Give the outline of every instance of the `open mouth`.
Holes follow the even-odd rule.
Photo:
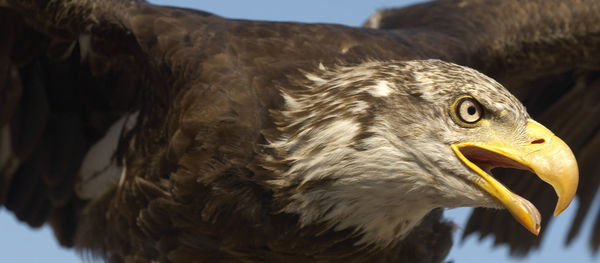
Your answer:
[[[530,168],[518,162],[500,154],[477,147],[471,146],[466,146],[459,149],[465,158],[485,172],[491,180],[495,180],[497,184],[503,186],[516,200],[527,212],[530,217],[533,224],[533,229],[528,229],[533,233],[537,235],[539,233],[541,226],[541,216],[538,209],[528,200],[517,194],[511,191],[497,178],[492,176],[492,169],[500,167],[505,168],[509,168],[533,172]]]
[[[497,167],[512,168],[522,170],[527,170],[533,172],[530,168],[514,160],[502,155],[492,151],[489,151],[479,147],[469,146],[465,146],[460,149],[461,153],[469,160],[476,165],[482,169],[489,173],[490,170]]]
[[[540,230],[541,216],[533,204],[524,198],[512,192],[490,175],[491,168],[504,167],[530,171],[534,173],[541,179],[552,186],[558,196],[558,201],[555,208],[554,215],[556,216],[567,208],[574,196],[578,182],[578,168],[574,157],[569,147],[561,140],[540,124],[530,119],[527,126],[528,135],[530,139],[526,145],[508,145],[498,142],[465,142],[452,144],[451,147],[459,159],[469,168],[480,176],[472,182],[494,197],[504,205],[515,218],[519,222],[532,233],[537,235]]]

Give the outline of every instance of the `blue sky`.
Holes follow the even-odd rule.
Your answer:
[[[341,0],[308,0],[291,2],[278,0],[262,1],[227,0],[213,1],[180,0],[176,1],[157,0],[152,3],[190,7],[207,11],[226,17],[278,21],[321,22],[343,24],[353,26],[357,26],[363,23],[375,10],[380,8],[406,5],[418,1],[400,1],[378,0],[371,1]],[[508,249],[502,246],[492,249],[492,240],[488,238],[480,242],[474,235],[463,242],[458,240],[462,233],[462,227],[471,211],[470,207],[448,210],[446,216],[454,221],[460,226],[455,233],[455,245],[447,259],[458,263],[469,262],[589,262],[599,261],[586,249],[592,222],[590,217],[586,222],[581,234],[570,247],[564,248],[564,238],[569,224],[574,216],[577,205],[576,200],[566,211],[557,218],[543,231],[547,231],[545,239],[542,244],[542,249],[535,252],[523,259],[508,258]],[[82,258],[72,250],[59,247],[55,240],[51,231],[48,226],[33,230],[16,221],[13,215],[4,209],[0,209],[0,262],[37,262],[56,263],[83,262]],[[599,204],[597,199],[591,211],[597,211]]]

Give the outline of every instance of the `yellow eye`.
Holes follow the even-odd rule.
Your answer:
[[[476,123],[483,118],[483,108],[474,98],[470,97],[462,97],[457,99],[453,105],[453,115],[460,123],[458,124],[465,124],[468,126]]]

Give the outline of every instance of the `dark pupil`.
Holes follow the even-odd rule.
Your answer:
[[[476,112],[476,108],[473,106],[469,106],[467,109],[468,114],[470,115],[474,115]]]

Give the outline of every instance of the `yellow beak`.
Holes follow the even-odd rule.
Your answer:
[[[514,146],[496,142],[466,142],[453,144],[450,146],[464,164],[480,175],[482,180],[474,180],[474,183],[499,200],[522,225],[535,235],[539,233],[541,220],[538,210],[527,200],[513,193],[487,173],[483,169],[497,167],[505,167],[529,170],[536,174],[539,178],[548,183],[553,187],[558,197],[558,201],[555,208],[554,215],[555,217],[568,207],[574,196],[578,185],[578,167],[574,156],[569,147],[549,130],[533,120],[529,120],[527,126],[528,140],[527,144]]]

